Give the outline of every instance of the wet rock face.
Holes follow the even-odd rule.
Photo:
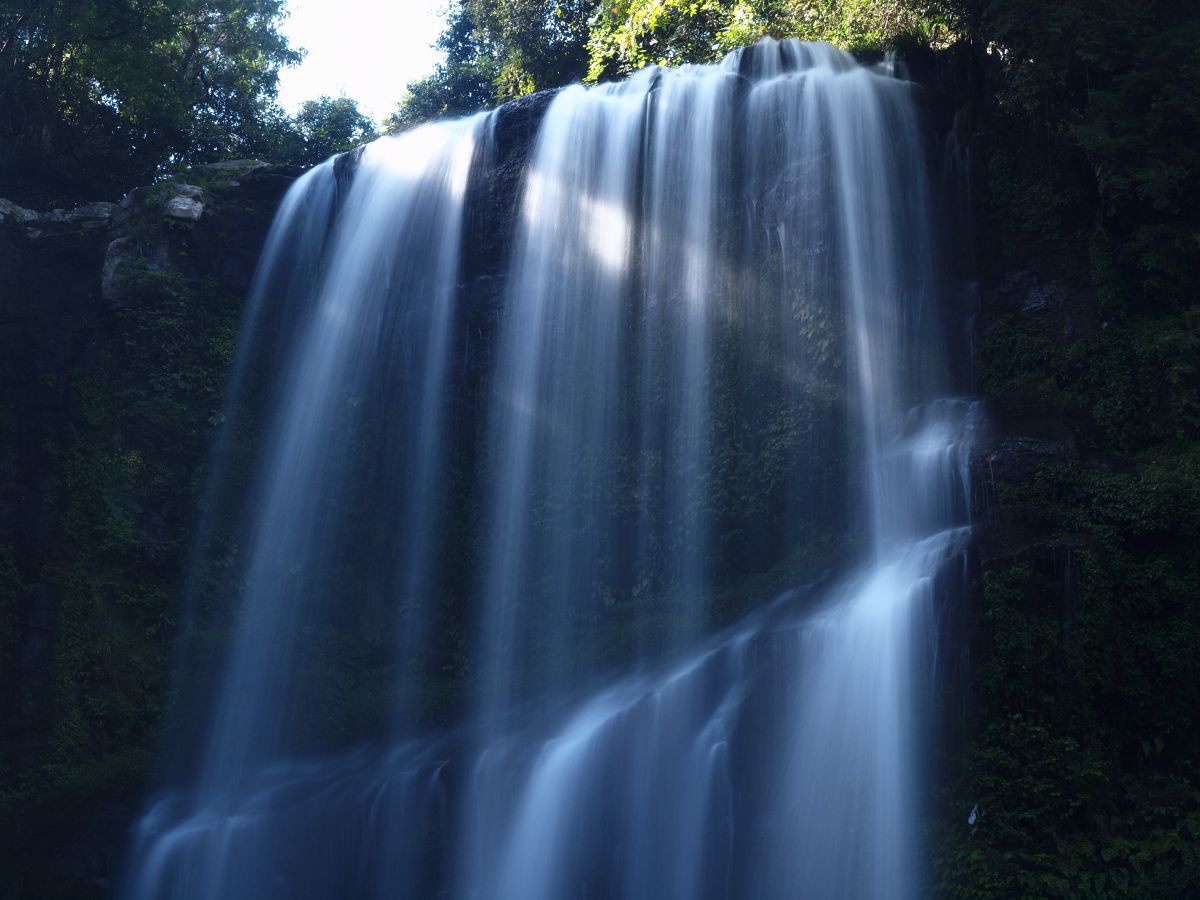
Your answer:
[[[1014,415],[992,403],[987,407],[986,425],[979,433],[979,440],[971,457],[972,479],[977,488],[974,520],[980,522],[987,522],[994,518],[995,511],[991,487],[1002,482],[1018,482],[1033,478],[1044,465],[1077,462],[1081,459],[1078,435],[1071,425],[1058,418]]]
[[[464,328],[457,331],[459,343],[454,349],[455,357],[466,361],[462,375],[466,389],[457,393],[460,398],[478,394],[495,352],[495,334],[505,287],[506,265],[518,224],[519,204],[524,177],[534,150],[537,129],[557,90],[549,90],[516,99],[504,104],[495,111],[490,138],[476,153],[466,199],[462,237]]]
[[[154,277],[167,278],[173,273],[186,274],[186,260],[191,242],[190,232],[178,233],[171,227],[199,222],[212,200],[204,189],[193,185],[167,182],[160,186],[136,189],[123,199],[112,233],[113,238],[107,246],[101,274],[101,297],[110,307],[122,307],[135,301],[140,290],[154,290]]]
[[[496,109],[490,140],[480,149],[475,160],[466,203],[463,258],[466,269],[463,276],[469,285],[468,307],[489,306],[499,298],[499,277],[505,268],[520,209],[517,201],[534,147],[537,128],[557,91],[552,89],[511,101]]]

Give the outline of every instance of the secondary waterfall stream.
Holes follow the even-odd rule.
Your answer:
[[[924,873],[919,840],[939,613],[960,588],[967,532],[973,404],[951,396],[940,320],[948,284],[938,257],[939,203],[911,84],[825,45],[765,41],[712,66],[644,70],[621,84],[566,88],[546,102],[504,218],[477,201],[504,173],[503,111],[426,126],[317,167],[294,186],[268,240],[240,348],[229,414],[259,403],[262,441],[246,476],[218,459],[214,483],[236,482],[219,591],[230,609],[217,678],[197,695],[198,739],[135,828],[125,892],[131,898],[329,897],[636,898],[917,897]],[[504,248],[496,271],[478,271],[481,226]],[[368,708],[341,737],[315,710],[356,708]]]

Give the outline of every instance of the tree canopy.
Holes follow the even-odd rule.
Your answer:
[[[446,58],[429,77],[409,85],[407,94],[387,123],[389,130],[397,130],[428,119],[448,115],[460,115],[545,88],[556,87],[580,79],[587,69],[589,31],[597,5],[596,0],[454,0],[447,13],[447,26],[435,45],[446,53]]]
[[[338,153],[375,139],[378,135],[374,122],[359,110],[354,100],[344,96],[338,97],[322,96],[317,99],[304,102],[294,118],[292,132],[284,133],[272,158],[278,161],[309,165],[316,163]]]
[[[616,78],[649,64],[671,65],[690,62],[711,62],[737,48],[767,36],[826,41],[851,50],[882,50],[907,40],[925,44],[947,43],[953,36],[954,17],[948,9],[928,3],[905,0],[617,0],[598,9],[589,38],[588,81]]]
[[[270,141],[282,118],[274,104],[279,68],[299,61],[300,55],[278,31],[285,0],[0,0],[0,192],[46,200],[110,195],[152,175],[157,168],[173,162],[199,161],[219,155],[252,154]]]
[[[406,95],[399,103],[395,112],[384,122],[389,131],[397,131],[418,123],[443,116],[463,115],[490,106],[496,99],[495,78],[496,66],[493,48],[478,38],[470,6],[463,0],[459,0],[458,5],[450,8],[447,15],[447,25],[434,46],[445,53],[445,58],[428,77],[408,85]]]
[[[437,116],[467,113],[521,95],[578,81],[593,82],[616,79],[649,64],[673,65],[714,61],[732,50],[767,35],[829,41],[851,49],[883,49],[909,39],[924,44],[948,43],[954,36],[958,18],[949,5],[922,0],[506,0],[455,0],[449,12],[448,24],[437,45],[446,52],[446,61],[429,77],[413,84],[388,124],[392,131]]]

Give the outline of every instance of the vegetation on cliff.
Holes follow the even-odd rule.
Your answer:
[[[990,502],[981,544],[982,595],[969,646],[970,693],[963,742],[946,760],[951,773],[936,873],[940,892],[951,897],[1186,897],[1200,891],[1200,669],[1194,649],[1200,638],[1200,521],[1200,314],[1194,274],[1200,269],[1200,221],[1192,198],[1199,193],[1197,73],[1200,11],[1181,3],[1042,4],[996,0],[969,16],[984,75],[970,142],[975,159],[982,293],[976,361],[979,392],[988,400],[998,439],[975,473]]]

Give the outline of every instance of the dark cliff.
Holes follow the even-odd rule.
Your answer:
[[[1180,197],[1116,215],[1112,188],[1123,175],[1154,176],[1153,167],[1183,151],[1149,124],[1137,134],[1144,148],[1117,167],[1073,128],[1053,127],[1046,108],[1028,109],[1020,92],[1028,88],[995,56],[978,47],[947,66],[945,56],[931,61],[925,72],[954,98],[957,140],[968,156],[979,306],[972,330],[975,392],[984,402],[988,427],[974,458],[977,590],[965,600],[953,633],[954,683],[945,689],[942,820],[936,829],[935,889],[953,897],[1069,896],[1186,897],[1200,892],[1200,657],[1200,434],[1200,309],[1183,245],[1196,226]],[[1121,93],[1139,77],[1091,97],[1099,116],[1127,116],[1120,129],[1155,113]]]
[[[8,205],[0,211],[0,618],[0,896],[102,896],[158,746],[162,706],[168,697],[167,662],[206,455],[221,411],[222,395],[247,287],[275,207],[295,173],[258,164],[212,166],[195,173],[195,185],[164,183],[131,193],[122,204],[93,204],[74,211],[37,215]]]

